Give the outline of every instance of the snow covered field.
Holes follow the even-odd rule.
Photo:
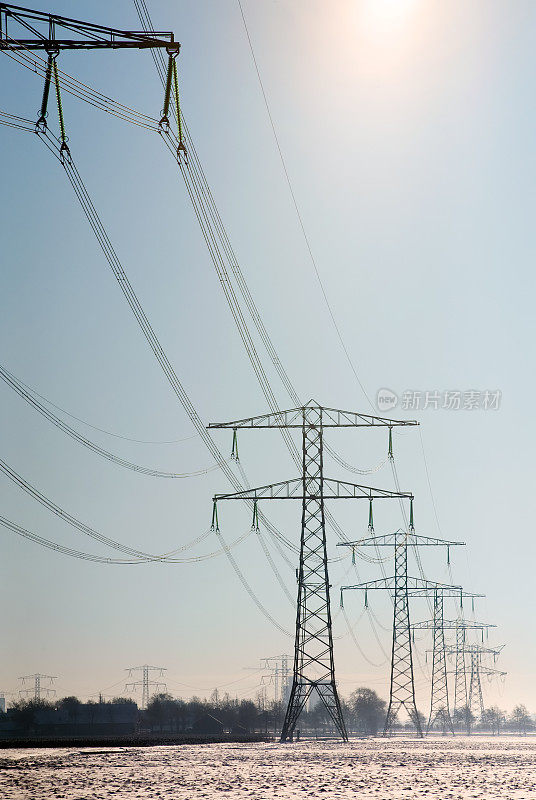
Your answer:
[[[3,751],[0,755],[0,797],[4,800],[109,800],[188,799],[238,798],[242,800],[301,800],[307,798],[374,798],[378,800],[420,799],[435,800],[465,800],[472,798],[514,800],[530,800],[536,797],[536,737],[459,737],[453,738],[352,740],[347,746],[336,742],[305,741],[295,744],[228,744],[98,750],[23,750]]]

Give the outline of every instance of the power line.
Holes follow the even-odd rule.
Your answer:
[[[254,65],[279,155],[292,200],[310,259],[324,300],[341,346],[354,376],[360,388],[372,409],[376,410],[358,374],[337,322],[315,259],[308,235],[306,230],[283,153],[262,79],[242,5],[241,0],[237,0],[239,7]]]
[[[51,412],[26,390],[21,382],[0,364],[0,378],[23,399],[46,419],[73,439],[102,457],[120,466],[145,475],[162,478],[183,478],[196,477],[219,469],[219,465],[215,464],[211,467],[187,473],[173,473],[146,467],[128,461],[106,450],[88,439],[74,429]]]

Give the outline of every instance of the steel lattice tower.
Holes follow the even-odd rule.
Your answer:
[[[26,694],[29,695],[33,695],[33,699],[38,703],[42,698],[43,694],[47,696],[50,694],[56,694],[55,690],[48,687],[43,686],[42,681],[44,680],[49,681],[51,685],[56,678],[56,676],[51,676],[38,673],[26,676],[22,676],[18,679],[22,680],[23,686],[27,679],[33,681],[33,689],[23,689],[18,692],[22,695]]]
[[[384,728],[384,735],[390,730],[400,707],[404,707],[415,726],[419,736],[423,735],[416,705],[415,692],[408,589],[407,554],[407,543],[401,543],[395,548],[394,569],[393,630],[391,664],[390,693],[389,703]]]
[[[480,674],[480,656],[477,652],[471,651],[470,654],[470,681],[468,703],[469,710],[476,716],[475,712],[478,708],[479,712],[480,717],[484,711],[484,706],[482,688]]]
[[[319,406],[316,402],[312,401],[302,407],[232,422],[212,424],[210,428],[233,428],[235,438],[237,428],[293,428],[302,430],[302,476],[296,479],[228,494],[219,494],[214,497],[213,519],[217,528],[216,504],[221,500],[237,499],[249,501],[253,506],[254,520],[258,520],[257,501],[263,499],[296,499],[302,501],[302,510],[299,566],[297,571],[298,587],[293,673],[290,696],[281,734],[281,741],[292,741],[298,719],[310,697],[316,695],[327,711],[341,737],[347,741],[347,734],[337,690],[335,678],[324,503],[326,499],[362,499],[413,498],[410,493],[388,491],[325,478],[323,464],[323,432],[325,428],[344,427],[388,427],[417,424],[413,422],[397,421]]]
[[[453,735],[454,731],[449,706],[444,627],[444,600],[442,591],[435,591],[434,596],[433,637],[433,657],[430,713],[427,726],[427,732],[431,730],[436,722],[447,725]]]
[[[466,684],[465,675],[470,674],[469,688],[466,705],[472,714],[481,716],[484,710],[484,705],[481,678],[481,674],[496,675],[505,675],[505,672],[488,667],[482,664],[482,655],[487,654],[492,654],[495,661],[502,648],[488,648],[478,644],[466,644],[464,639],[460,649],[457,641],[456,646],[446,646],[446,653],[456,656],[456,668],[455,673],[457,680],[462,673]],[[457,661],[461,652],[464,662]],[[466,655],[469,655],[469,667],[467,664]],[[474,627],[481,626],[477,622]]]
[[[456,644],[455,667],[455,687],[454,710],[464,708],[468,706],[468,699],[465,656],[465,637],[466,639],[465,627],[456,624]]]
[[[389,703],[384,728],[384,736],[389,732],[401,708],[405,709],[414,725],[418,735],[423,736],[415,698],[414,677],[409,598],[425,597],[439,593],[443,596],[458,597],[465,595],[461,587],[442,584],[408,576],[408,547],[433,546],[443,545],[449,547],[465,543],[449,541],[417,535],[413,532],[413,520],[411,515],[410,520],[411,532],[399,531],[389,535],[368,537],[360,541],[340,544],[354,550],[364,546],[394,546],[394,576],[364,583],[358,585],[341,587],[341,598],[345,590],[353,589],[370,590],[385,589],[393,592],[393,625],[390,688]]]
[[[445,709],[448,713],[449,727],[453,728],[450,710],[447,677],[448,672],[446,660],[446,655],[454,652],[451,647],[445,645],[445,631],[454,630],[456,634],[456,658],[454,710],[467,706],[467,693],[464,651],[465,635],[465,630],[473,630],[480,631],[483,637],[483,632],[494,625],[463,619],[445,620],[443,612],[439,605],[443,606],[443,596],[439,598],[434,597],[434,619],[412,624],[412,630],[432,630],[434,634],[434,647],[432,651],[434,660],[432,682],[431,711],[428,726],[430,730],[439,710]],[[463,597],[474,596],[464,592]]]
[[[166,668],[145,665],[142,666],[127,668],[130,677],[134,671],[141,671],[142,675],[142,679],[138,681],[127,683],[125,687],[127,689],[133,690],[137,687],[141,686],[142,690],[142,696],[141,709],[147,709],[147,708],[151,695],[150,691],[152,686],[156,693],[160,688],[166,689],[166,684],[161,682],[151,681],[149,676],[151,671],[158,671],[161,677]]]

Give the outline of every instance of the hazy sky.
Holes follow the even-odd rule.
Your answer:
[[[453,581],[488,597],[476,603],[475,618],[498,625],[489,644],[507,644],[498,665],[509,673],[505,684],[484,682],[485,701],[508,708],[523,701],[535,712],[533,623],[534,495],[532,483],[535,430],[530,404],[536,388],[531,364],[534,335],[534,243],[536,9],[533,2],[382,0],[322,3],[311,0],[242,2],[276,126],[308,235],[342,335],[367,392],[374,399],[378,391],[502,391],[500,410],[393,410],[392,416],[419,419],[442,533],[438,532],[417,428],[394,437],[401,487],[415,493],[416,532],[467,542],[451,555]],[[212,465],[149,350],[60,168],[35,137],[2,127],[1,304],[2,364],[56,404],[96,426],[130,438],[160,442],[188,438],[177,444],[138,444],[102,434],[76,423],[81,431],[122,458],[180,473]],[[0,689],[18,690],[18,676],[36,672],[56,675],[59,694],[121,693],[126,667],[146,663],[168,667],[168,689],[176,695],[207,694],[217,685],[243,696],[255,693],[260,675],[243,670],[267,656],[292,651],[293,641],[269,625],[244,590],[225,556],[189,565],[104,566],[57,555],[1,529],[2,651]],[[303,400],[371,413],[337,340],[297,220],[259,88],[237,2],[149,0],[154,23],[181,40],[180,73],[183,109],[233,245],[275,345]],[[72,153],[136,291],[190,397],[205,422],[239,418],[268,411],[241,344],[175,164],[157,137],[65,95],[64,112]],[[208,530],[213,493],[230,489],[221,472],[175,482],[138,475],[101,459],[63,435],[1,384],[2,458],[53,501],[108,536],[154,552],[168,551]],[[157,117],[163,94],[149,52],[62,53],[60,67],[123,103]],[[338,586],[355,580],[348,559],[332,565],[336,668],[342,694],[368,684],[387,696],[389,669],[366,615],[357,621],[356,634],[372,666],[357,651],[338,612]],[[61,522],[2,476],[0,482],[2,515],[46,537],[85,551],[114,555]],[[295,477],[295,468],[275,431],[255,431],[240,436],[240,457],[253,484]],[[290,632],[295,616],[253,534],[234,551],[240,567],[272,615]],[[42,79],[1,57],[0,109],[34,119],[41,100]],[[129,2],[33,2],[41,9],[121,28],[139,28],[134,6]],[[335,431],[329,439],[345,459],[365,469],[385,458],[388,438],[379,431]],[[368,510],[362,503],[331,505],[348,535],[364,536]],[[221,529],[230,542],[250,528],[249,511],[238,505],[220,508]],[[362,479],[326,458],[325,474],[394,489],[389,466]],[[299,541],[300,507],[263,506],[295,543]],[[382,648],[390,649],[390,609],[387,597],[370,597]],[[450,581],[443,551],[422,554],[425,572],[431,580]],[[420,708],[427,709],[426,640],[420,641],[416,680]],[[376,532],[388,532],[403,524],[397,505],[377,508]],[[294,572],[267,541],[291,593],[296,594]],[[345,603],[352,621],[360,616],[364,600],[355,592]],[[220,546],[213,534],[191,553],[210,553]],[[362,579],[380,577],[378,564],[359,564]],[[429,610],[423,600],[414,603],[413,619],[426,619]],[[214,434],[226,455],[231,451],[230,433]],[[292,405],[270,371],[281,407]],[[330,556],[338,557],[335,534],[329,533]]]

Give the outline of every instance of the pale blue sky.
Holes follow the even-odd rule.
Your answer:
[[[410,413],[420,421],[443,536],[467,542],[466,552],[452,553],[454,581],[487,595],[475,615],[499,626],[492,642],[507,645],[499,664],[510,673],[504,688],[485,686],[486,700],[509,707],[522,700],[536,711],[532,626],[533,532],[532,456],[535,436],[532,376],[535,147],[534,87],[536,12],[533,2],[425,2],[421,0],[243,2],[282,147],[325,287],[359,375],[371,397],[382,386],[395,390],[502,390],[500,411],[431,411]],[[235,690],[245,695],[259,680],[241,669],[293,646],[258,613],[224,557],[189,566],[108,567],[71,560],[2,532],[3,641],[0,688],[17,689],[17,676],[38,671],[59,676],[61,692],[88,694],[121,681],[124,667],[145,662],[168,667],[170,691],[197,694],[242,677]],[[102,428],[141,439],[166,440],[190,436],[194,432],[151,355],[58,165],[34,136],[1,128],[2,263],[0,292],[3,362],[14,374],[62,407]],[[299,229],[259,89],[237,2],[149,2],[156,27],[173,30],[181,42],[180,71],[183,108],[227,229],[268,329],[301,396],[332,406],[370,412],[340,348]],[[65,96],[64,111],[73,155],[136,291],[194,404],[206,422],[263,413],[267,409],[235,330],[176,167],[158,138]],[[66,439],[2,385],[2,458],[55,502],[112,538],[161,552],[199,535],[210,523],[212,493],[229,489],[220,473],[184,481],[160,481],[122,470]],[[158,117],[163,95],[148,52],[62,54],[60,67],[120,101]],[[178,472],[209,466],[211,457],[197,439],[176,445],[140,445],[93,433],[96,442],[133,461]],[[414,491],[417,533],[437,535],[417,429],[395,438],[402,488]],[[2,514],[44,536],[95,553],[95,547],[1,478]],[[242,461],[254,483],[291,478],[296,471],[274,432],[250,432],[240,438]],[[290,630],[295,616],[253,538],[236,550],[237,561],[274,617]],[[363,683],[387,694],[387,667],[373,668],[355,650],[340,615],[335,623],[337,672],[344,695]],[[1,57],[0,109],[33,118],[40,104],[41,79]],[[35,3],[41,9],[124,28],[139,27],[130,2]],[[364,468],[384,458],[387,440],[380,433],[338,432],[331,439],[347,459]],[[248,511],[239,507],[221,510],[222,529],[230,540],[250,527]],[[348,531],[365,532],[366,508],[333,509]],[[294,542],[299,540],[299,507],[271,511]],[[372,661],[384,659],[365,619],[355,629]],[[428,578],[447,581],[443,554],[422,555]],[[402,523],[394,510],[376,515],[378,533]],[[388,602],[370,599],[382,626],[390,627]],[[390,469],[362,481],[393,488]],[[334,608],[346,564],[333,566]],[[417,668],[420,707],[427,708],[426,680]],[[295,593],[293,570],[278,560],[288,586]],[[356,595],[346,605],[355,619],[363,602]],[[325,472],[352,480],[337,464],[329,463]],[[215,434],[225,453],[231,449],[230,436]],[[281,406],[291,405],[273,378]],[[362,575],[377,578],[378,568],[367,565]],[[389,633],[379,629],[384,648],[389,649]],[[214,536],[198,552],[217,548]]]

